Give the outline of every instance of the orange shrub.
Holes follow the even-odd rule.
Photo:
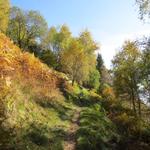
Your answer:
[[[107,98],[109,100],[114,100],[115,99],[115,95],[112,87],[108,86],[106,86],[102,92],[103,96]]]

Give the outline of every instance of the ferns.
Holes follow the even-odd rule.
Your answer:
[[[82,150],[86,149],[87,150],[96,150],[109,148],[111,146],[111,142],[110,141],[115,137],[117,140],[118,136],[116,133],[115,127],[111,121],[109,120],[104,112],[99,110],[95,110],[95,108],[91,108],[89,109],[85,109],[81,114],[80,120],[80,124],[81,128],[78,131],[78,135],[77,133],[78,139],[78,145],[77,149]]]

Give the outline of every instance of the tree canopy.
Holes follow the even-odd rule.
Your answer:
[[[136,108],[135,101],[139,101],[139,115],[140,113],[140,100],[138,90],[138,86],[140,82],[140,71],[139,66],[140,60],[141,55],[136,42],[126,41],[122,48],[122,49],[115,57],[113,61],[113,65],[114,81],[114,86],[116,90],[116,94],[121,96],[122,99],[125,95],[125,98],[129,97],[127,98],[132,101],[133,107],[134,112],[136,113]]]
[[[20,48],[24,49],[28,49],[28,47],[34,43],[36,41],[41,41],[47,31],[47,24],[45,20],[41,15],[39,12],[35,11],[24,11],[17,7],[12,7],[10,11],[10,16],[9,23],[8,27],[7,34]]]
[[[9,0],[0,0],[0,31],[5,33],[7,29],[9,18],[9,14],[10,4]]]
[[[139,8],[140,19],[145,20],[143,19],[150,18],[150,0],[136,0],[136,2]]]

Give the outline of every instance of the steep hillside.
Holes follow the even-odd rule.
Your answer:
[[[17,47],[6,37],[2,34],[0,34],[0,125],[2,130],[0,132],[1,137],[0,142],[0,149],[13,149],[15,146],[15,149],[40,149],[48,147],[51,145],[51,149],[56,149],[55,146],[60,147],[58,146],[62,144],[58,144],[61,140],[61,135],[57,140],[57,135],[62,133],[69,128],[70,124],[69,120],[73,114],[73,111],[78,108],[66,102],[65,103],[65,98],[61,92],[60,89],[64,80],[62,75],[54,71],[43,64],[36,58],[31,54],[22,51]],[[60,127],[61,131],[58,131]]]
[[[148,150],[150,143],[148,123],[135,117],[133,112],[130,108],[125,106],[119,101],[115,97],[111,92],[109,88],[105,90],[105,95],[102,97],[93,91],[77,85],[72,86],[65,74],[55,71],[44,64],[32,54],[22,51],[16,46],[4,35],[0,33],[0,129],[0,150],[45,150],[96,150],[129,149],[134,150],[135,148],[141,150],[143,149]]]
[[[111,126],[111,121],[107,118],[103,109],[101,109],[100,104],[101,97],[93,92],[78,86],[76,84],[72,87],[64,74],[55,71],[49,68],[33,55],[26,52],[23,52],[17,47],[4,35],[0,33],[0,105],[0,125],[1,129],[0,134],[0,149],[17,149],[21,150],[30,149],[40,150],[44,149],[59,150],[68,150],[81,149],[85,149],[87,146],[95,148],[104,147],[108,145],[104,143],[103,135],[104,133],[108,143],[114,135]],[[102,133],[95,137],[95,143],[89,141],[93,135],[92,133],[96,133],[97,129]],[[96,124],[97,128],[93,127],[89,122],[93,122],[100,116],[101,116]],[[105,131],[106,127],[105,125],[108,125],[108,132]],[[88,126],[85,126],[84,121],[88,122]],[[82,133],[87,132],[88,136]]]

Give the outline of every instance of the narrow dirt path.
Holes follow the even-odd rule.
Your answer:
[[[77,110],[74,114],[73,118],[72,119],[72,123],[70,129],[69,128],[68,133],[65,140],[64,145],[64,150],[75,150],[76,148],[76,133],[79,128],[78,122],[79,124],[79,118],[81,110]]]

